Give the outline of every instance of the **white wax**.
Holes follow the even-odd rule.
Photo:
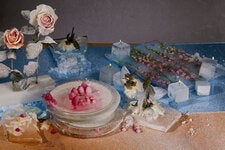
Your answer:
[[[188,100],[189,98],[189,89],[183,82],[179,81],[179,82],[169,84],[168,89],[168,96],[172,99],[173,99],[177,102],[183,102]]]

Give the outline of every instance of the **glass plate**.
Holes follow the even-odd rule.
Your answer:
[[[50,115],[50,121],[51,121],[53,126],[61,133],[69,136],[83,138],[99,137],[100,136],[110,135],[114,133],[116,133],[120,131],[120,124],[121,124],[123,120],[124,112],[122,109],[117,109],[115,112],[115,116],[113,117],[111,121],[104,125],[98,127],[88,128],[77,127],[57,119]]]

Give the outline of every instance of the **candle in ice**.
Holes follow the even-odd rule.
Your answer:
[[[210,93],[210,85],[208,81],[195,81],[195,88],[198,96],[199,95],[209,95]]]
[[[173,98],[176,102],[180,102],[187,101],[189,98],[189,89],[183,82],[179,80],[178,82],[173,83],[169,84],[168,89],[168,95],[172,100]]]
[[[119,71],[119,69],[114,67],[110,64],[100,69],[99,78],[99,80],[107,83],[112,84],[113,82],[113,75]]]
[[[130,45],[124,42],[123,43],[120,39],[120,41],[116,43],[113,43],[112,48],[111,54],[114,55],[119,58],[123,58],[127,56],[130,56]]]
[[[199,73],[199,75],[203,77],[208,80],[212,79],[215,75],[216,67],[216,63],[217,63],[214,57],[211,58],[213,59],[207,58],[203,58]]]

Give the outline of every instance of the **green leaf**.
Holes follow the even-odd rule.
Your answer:
[[[23,75],[20,71],[16,70],[12,70],[11,72],[11,76],[10,77],[12,81],[18,82],[23,79]]]

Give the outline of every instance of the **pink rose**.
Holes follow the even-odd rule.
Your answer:
[[[10,30],[6,30],[3,35],[3,38],[4,42],[9,49],[17,49],[21,48],[24,44],[24,35],[19,31],[17,30],[19,29],[13,28]]]
[[[47,5],[41,4],[37,6],[35,10],[32,10],[30,14],[30,18],[29,22],[31,25],[38,26],[39,32],[40,34],[44,36],[49,34],[54,31],[54,27],[55,23],[58,18],[53,8]]]

